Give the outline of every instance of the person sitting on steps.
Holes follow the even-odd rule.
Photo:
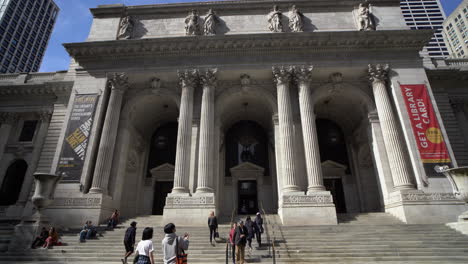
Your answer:
[[[36,237],[31,246],[32,249],[34,249],[38,246],[42,246],[45,242],[49,235],[49,233],[46,228],[47,227],[42,227],[42,229],[40,235]]]

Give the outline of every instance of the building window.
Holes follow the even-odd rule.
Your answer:
[[[38,120],[27,120],[25,121],[24,121],[22,130],[21,131],[19,139],[20,142],[28,142],[32,141],[35,133],[38,122]]]

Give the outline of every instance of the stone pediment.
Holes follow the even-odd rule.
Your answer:
[[[174,172],[175,170],[175,169],[174,165],[167,163],[165,163],[161,165],[154,168],[150,169],[151,174],[153,174],[159,172],[169,172],[167,171]]]
[[[250,162],[244,162],[234,167],[230,168],[231,173],[240,172],[257,172],[263,174],[264,170],[264,168]]]
[[[342,176],[346,175],[346,172],[347,166],[344,165],[334,161],[328,160],[321,163],[322,167],[323,175],[326,176]]]

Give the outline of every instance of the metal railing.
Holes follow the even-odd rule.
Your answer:
[[[268,248],[269,256],[271,256],[273,261],[273,264],[276,264],[276,255],[275,244],[276,238],[274,228],[271,228],[271,231],[273,236],[270,235],[270,229],[269,227],[273,227],[273,225],[270,218],[266,213],[264,209],[262,201],[260,201],[260,205],[263,216],[264,224],[264,231],[266,235]]]
[[[226,242],[226,253],[225,251],[226,257],[226,264],[229,264],[229,252],[232,251],[231,248],[232,246],[230,242],[229,235]],[[231,228],[233,223],[235,211],[236,211],[235,206],[231,214],[230,224],[229,224]],[[229,230],[231,230],[230,228]]]

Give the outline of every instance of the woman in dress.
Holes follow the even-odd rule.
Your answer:
[[[137,264],[154,264],[154,258],[153,253],[154,249],[152,240],[151,240],[153,236],[153,228],[147,227],[143,230],[142,240],[138,243],[136,250],[136,254],[138,255],[138,259]]]
[[[49,230],[49,235],[46,240],[43,246],[43,248],[48,249],[52,246],[57,244],[58,240],[58,234],[53,226]]]

